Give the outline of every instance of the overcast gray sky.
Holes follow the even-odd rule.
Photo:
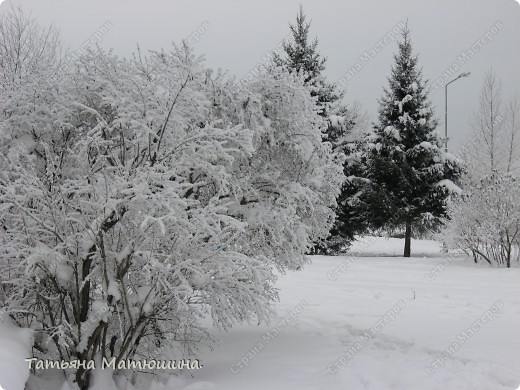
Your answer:
[[[197,52],[205,55],[209,67],[227,69],[229,73],[242,77],[258,64],[266,53],[277,47],[289,31],[288,22],[294,22],[300,2],[312,22],[311,34],[318,37],[320,52],[328,58],[326,75],[330,81],[336,81],[351,71],[346,84],[346,102],[358,100],[375,120],[377,111],[377,100],[389,74],[393,54],[397,48],[396,42],[387,39],[377,47],[378,53],[370,52],[399,22],[408,20],[413,42],[425,77],[433,82],[445,75],[454,77],[462,71],[471,71],[471,76],[449,86],[449,115],[450,149],[455,149],[468,141],[470,116],[476,107],[484,71],[492,67],[502,79],[505,97],[520,91],[520,5],[514,0],[438,0],[434,1],[414,0],[265,0],[261,1],[229,0],[92,0],[88,1],[54,0],[6,0],[0,6],[2,10],[10,3],[20,3],[45,25],[51,23],[59,28],[66,43],[72,48],[78,48],[108,20],[112,26],[102,39],[101,45],[125,56],[134,51],[138,42],[142,49],[167,48],[171,42],[190,37],[197,30],[203,33],[195,44]],[[431,95],[443,132],[444,114],[444,89],[441,84]],[[359,59],[363,55],[369,59],[366,63]]]

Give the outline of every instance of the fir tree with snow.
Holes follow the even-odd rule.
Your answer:
[[[367,186],[367,181],[364,177],[364,169],[366,162],[366,154],[362,151],[363,144],[360,140],[345,145],[346,161],[344,165],[344,171],[346,179],[342,187],[341,193],[337,200],[338,204],[336,211],[336,219],[331,231],[331,235],[326,244],[328,253],[335,254],[344,252],[351,244],[355,239],[356,235],[367,233],[370,225],[370,213],[369,215],[370,204],[363,189]]]
[[[292,37],[292,41],[283,41],[284,57],[275,52],[273,56],[274,63],[290,71],[303,72],[305,80],[311,87],[311,95],[317,98],[319,109],[319,114],[324,117],[328,117],[332,112],[332,105],[343,97],[343,93],[338,90],[334,84],[328,83],[322,73],[325,70],[326,58],[320,55],[318,51],[318,38],[310,39],[309,34],[311,23],[306,21],[306,16],[303,12],[303,8],[301,5],[296,20],[296,24],[290,24],[290,28]]]
[[[327,81],[323,74],[327,59],[318,53],[318,38],[311,39],[309,35],[311,25],[303,11],[303,7],[301,6],[295,23],[290,25],[292,41],[285,41],[283,45],[284,55],[283,57],[277,53],[273,54],[274,64],[290,71],[302,74],[306,83],[310,88],[311,95],[317,100],[318,114],[326,119],[323,138],[325,142],[330,142],[334,150],[348,155],[353,152],[352,135],[355,126],[362,120],[359,107],[354,105],[350,107],[343,102],[344,91],[338,89],[336,85]],[[325,242],[317,244],[313,251],[321,253],[329,250],[335,251],[353,238],[353,231],[359,231],[359,229],[348,229],[350,211],[342,212],[342,205],[349,195],[349,183],[345,182],[344,186],[338,199],[341,203],[336,211],[337,216],[329,238]],[[353,175],[352,167],[347,164],[344,168],[344,174]]]
[[[422,71],[418,66],[418,56],[414,54],[408,28],[402,31],[402,40],[398,43],[399,51],[394,57],[395,62],[391,70],[391,75],[388,79],[389,85],[379,101],[379,118],[371,134],[366,137],[367,157],[367,177],[370,181],[370,191],[366,195],[370,200],[371,225],[376,228],[405,228],[405,241],[404,256],[409,257],[411,253],[412,226],[419,230],[436,228],[447,215],[447,198],[459,188],[455,185],[462,171],[461,161],[442,150],[442,140],[436,129],[438,123],[428,98],[422,76]]]
[[[318,114],[327,120],[324,130],[326,134],[324,138],[332,144],[334,149],[341,147],[345,142],[344,138],[352,129],[360,118],[359,107],[349,107],[343,101],[345,93],[333,83],[329,83],[323,74],[327,59],[318,53],[318,39],[311,40],[309,34],[311,23],[307,19],[301,6],[294,25],[290,24],[292,41],[287,40],[283,42],[284,57],[275,52],[273,54],[273,61],[275,65],[283,68],[290,72],[302,73],[306,84],[310,89],[310,94],[317,99]]]

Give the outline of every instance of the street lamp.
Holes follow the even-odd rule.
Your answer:
[[[445,86],[445,152],[448,152],[448,132],[447,128],[448,110],[448,92],[447,94],[448,88],[447,90],[448,85],[463,77],[468,77],[470,74],[470,72],[463,72],[458,76],[454,79],[448,82]]]

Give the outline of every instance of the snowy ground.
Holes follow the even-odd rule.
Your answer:
[[[439,243],[428,241],[412,242],[415,253],[429,258],[363,257],[372,254],[395,256],[403,251],[403,240],[367,237],[352,248],[351,252],[362,256],[325,257],[315,256],[312,263],[302,271],[281,276],[279,282],[281,301],[278,306],[279,318],[269,327],[240,327],[222,336],[222,347],[216,351],[203,353],[204,368],[193,373],[193,378],[178,381],[165,389],[264,389],[274,390],[293,389],[450,390],[454,389],[483,390],[517,389],[520,384],[520,269],[492,269],[474,265],[459,258],[442,258]],[[279,324],[291,311],[296,318],[285,327],[281,323],[279,335],[270,339]],[[460,346],[454,345],[448,355],[441,355],[458,339]],[[485,321],[475,322],[486,313]],[[335,372],[334,362],[339,365]]]
[[[30,356],[30,348],[32,337],[32,333],[30,330],[17,328],[8,318],[4,317],[0,309],[0,389],[13,390],[23,389],[29,375],[29,370],[24,359]]]
[[[240,326],[225,334],[218,334],[222,341],[219,349],[200,351],[200,359],[204,367],[181,377],[172,377],[166,385],[154,384],[153,390],[242,389],[282,390],[293,389],[449,390],[515,390],[520,384],[520,269],[492,269],[466,262],[460,257],[442,258],[438,242],[414,241],[412,249],[422,256],[408,259],[395,256],[402,251],[403,240],[367,238],[354,246],[349,256],[331,257],[315,256],[312,263],[302,271],[280,276],[279,283],[281,302],[277,305],[278,317],[268,326]],[[0,340],[0,350],[5,354],[7,346],[4,338]],[[0,370],[0,384],[5,373]],[[387,257],[373,257],[378,253]],[[23,389],[14,386],[8,390]]]

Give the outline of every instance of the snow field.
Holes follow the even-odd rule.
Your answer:
[[[520,383],[520,269],[492,269],[474,265],[461,257],[442,258],[439,242],[414,240],[411,249],[428,258],[363,257],[375,253],[393,255],[402,250],[402,240],[394,239],[371,238],[371,246],[357,242],[351,250],[361,252],[361,256],[314,256],[311,263],[302,271],[279,276],[280,302],[277,306],[278,318],[269,326],[241,326],[222,336],[221,348],[201,353],[204,369],[191,373],[193,378],[177,379],[175,385],[165,386],[163,390],[178,389],[306,389],[435,390],[439,389],[514,390]],[[299,315],[259,350],[258,343],[297,307],[303,307],[301,302],[306,302]],[[332,278],[333,271],[348,263],[345,271]]]

